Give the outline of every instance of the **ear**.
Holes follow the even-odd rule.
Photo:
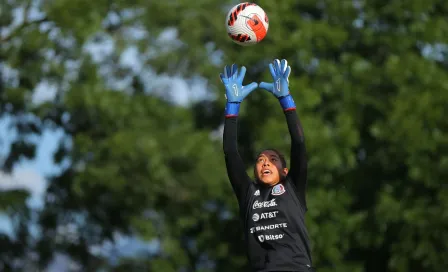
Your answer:
[[[288,168],[283,168],[283,174],[286,176],[288,174],[289,170]]]

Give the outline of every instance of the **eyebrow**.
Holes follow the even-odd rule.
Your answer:
[[[263,154],[260,154],[257,158],[257,159],[263,156],[271,158],[273,157],[276,158],[280,158],[278,155],[274,154],[268,156]]]

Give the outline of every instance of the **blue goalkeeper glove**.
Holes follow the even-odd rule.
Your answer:
[[[268,91],[274,95],[279,101],[281,105],[284,110],[290,110],[296,108],[293,98],[290,94],[289,87],[289,76],[291,72],[291,68],[292,67],[288,66],[287,60],[284,59],[280,61],[276,58],[269,66],[270,72],[274,82],[272,83],[261,82],[259,87]]]
[[[225,95],[227,100],[225,112],[226,117],[237,116],[239,112],[240,103],[254,90],[258,87],[258,83],[253,82],[248,85],[244,86],[242,85],[246,71],[246,69],[243,65],[238,72],[238,67],[235,63],[231,66],[225,66],[224,70],[224,74],[220,74],[220,78],[224,85],[226,90],[226,94]]]

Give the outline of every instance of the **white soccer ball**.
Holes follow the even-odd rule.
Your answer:
[[[254,3],[247,2],[238,4],[231,8],[226,17],[226,27],[229,37],[236,43],[243,46],[255,45],[264,39],[268,31],[269,23],[268,16],[262,8]]]

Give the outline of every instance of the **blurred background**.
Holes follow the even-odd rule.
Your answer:
[[[86,271],[229,272],[248,271],[236,201],[226,174],[222,150],[222,129],[225,98],[219,75],[224,65],[235,63],[248,67],[245,83],[271,80],[267,64],[276,58],[286,58],[292,68],[290,84],[306,134],[309,163],[307,226],[311,237],[314,262],[319,272],[379,272],[448,272],[448,0],[380,0],[306,0],[256,1],[268,14],[270,25],[266,39],[256,46],[246,48],[234,44],[226,34],[225,19],[228,10],[240,1],[212,0],[121,0],[1,0],[0,8],[0,271]],[[255,153],[264,147],[275,147],[289,155],[289,137],[284,117],[278,102],[266,92],[257,89],[244,101],[241,108],[239,137],[240,149],[250,174]]]

